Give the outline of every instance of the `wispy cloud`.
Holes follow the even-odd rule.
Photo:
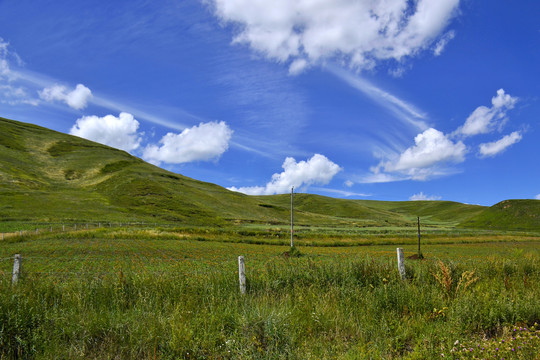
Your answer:
[[[441,196],[433,195],[427,195],[422,192],[415,194],[409,197],[409,200],[414,201],[432,201],[441,200],[442,197]]]
[[[332,194],[336,194],[345,197],[350,197],[354,196],[359,197],[368,197],[372,196],[372,194],[360,193],[344,190],[335,189],[331,189],[319,187],[313,187],[310,189],[317,191]]]
[[[325,69],[352,87],[358,90],[380,106],[394,114],[397,118],[409,126],[411,126],[416,130],[422,131],[429,128],[425,121],[428,115],[418,109],[412,104],[376,86],[359,75],[356,75],[332,65],[327,65]]]
[[[434,55],[436,56],[440,56],[444,50],[446,46],[455,36],[455,32],[456,31],[452,30],[444,34],[436,44],[433,50]]]

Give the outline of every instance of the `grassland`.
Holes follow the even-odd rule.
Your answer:
[[[6,238],[0,249],[0,355],[6,358],[54,358],[262,359],[340,359],[384,358],[430,359],[442,357],[473,358],[454,342],[473,347],[476,355],[496,355],[495,345],[511,355],[512,351],[500,345],[501,338],[510,341],[514,326],[530,329],[540,319],[539,290],[540,274],[540,238],[507,236],[475,238],[438,237],[434,243],[424,245],[425,261],[407,260],[407,281],[402,281],[398,275],[395,258],[396,246],[404,247],[406,256],[416,254],[416,244],[400,244],[397,238],[388,243],[388,238],[372,238],[370,246],[298,246],[304,256],[289,259],[282,254],[289,248],[257,233],[242,234],[181,228],[106,228],[58,233],[30,234]],[[520,351],[506,358],[533,359],[540,342],[535,331],[527,330],[527,339],[515,342]],[[246,258],[248,292],[243,297],[238,290],[237,258],[240,254]],[[13,253],[23,254],[23,278],[14,288],[10,284]]]

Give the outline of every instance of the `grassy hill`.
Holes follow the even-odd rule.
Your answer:
[[[504,230],[523,230],[528,231],[533,230],[538,231],[540,228],[540,200],[505,200],[494,205],[484,210],[478,214],[460,223],[459,226],[464,227],[473,228]]]
[[[0,215],[3,220],[56,221],[60,220],[143,221],[171,222],[176,221],[194,224],[219,224],[228,219],[254,219],[268,221],[279,221],[282,217],[282,211],[258,206],[257,201],[243,194],[232,192],[213,184],[197,181],[162,169],[147,163],[125,152],[103,145],[40,127],[0,118]]]
[[[250,196],[230,191],[214,184],[199,181],[161,169],[123,151],[83,139],[37,126],[0,118],[0,218],[4,221],[51,222],[66,221],[126,221],[173,222],[186,225],[219,226],[248,223],[284,225],[290,220],[290,198],[289,194],[270,196]],[[489,208],[446,201],[420,201],[394,202],[338,199],[310,194],[295,194],[295,222],[300,225],[322,226],[369,227],[413,227],[417,216],[422,217],[422,223],[428,226],[463,227],[486,229],[502,229],[539,230],[540,201],[512,201]]]

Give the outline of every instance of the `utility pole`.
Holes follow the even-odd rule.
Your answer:
[[[291,191],[291,248],[294,247],[293,239],[294,227],[293,223],[294,221],[294,217],[293,212],[294,208],[293,206],[293,202],[294,186],[292,186]]]
[[[421,254],[421,250],[420,245],[421,239],[420,226],[420,222],[419,217],[417,217],[418,231],[418,255],[420,258]]]

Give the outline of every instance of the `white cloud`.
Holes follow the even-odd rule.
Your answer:
[[[536,195],[535,199],[540,200],[540,194],[539,194],[537,195]]]
[[[365,69],[373,67],[377,61],[392,59],[399,60],[408,56],[413,56],[433,43],[448,24],[457,11],[459,0],[420,0],[413,2],[406,0],[366,1],[348,0],[328,1],[299,0],[295,1],[285,0],[264,1],[242,0],[210,0],[214,5],[215,14],[223,21],[239,25],[237,34],[234,39],[235,43],[248,44],[251,48],[269,58],[282,62],[292,61],[291,73],[297,73],[302,67],[298,60],[302,59],[308,64],[316,64],[328,59],[338,59],[357,69]]]
[[[388,172],[400,172],[405,173],[411,176],[415,179],[425,179],[432,174],[430,168],[443,163],[459,163],[465,161],[466,147],[461,141],[456,143],[452,142],[448,137],[441,132],[432,127],[415,137],[415,145],[402,152],[396,160],[379,163],[378,169],[383,168]]]
[[[363,175],[359,177],[358,182],[363,184],[382,183],[386,183],[406,180],[409,178],[402,176],[393,174],[381,173],[379,167],[376,167],[370,170],[374,171],[374,172]]]
[[[111,115],[107,115],[103,117],[93,116],[85,116],[77,120],[75,125],[70,129],[70,134],[123,150],[130,151],[137,149],[140,145],[141,139],[137,131],[139,126],[139,122],[131,114],[122,112],[118,117]]]
[[[344,185],[345,183],[345,187],[346,186],[350,188],[351,187],[354,185],[354,182],[350,180],[346,180],[348,181],[345,181]]]
[[[292,185],[296,188],[308,187],[313,184],[327,185],[337,173],[343,169],[324,156],[316,153],[310,160],[297,162],[294,158],[290,157],[286,158],[282,166],[284,171],[273,175],[271,181],[266,184],[266,186],[244,187],[237,188],[232,186],[229,190],[240,192],[250,195],[268,195],[285,193],[290,192]]]
[[[16,76],[11,69],[10,64],[10,60],[16,59],[20,62],[19,57],[8,49],[9,47],[9,43],[4,41],[0,36],[0,80],[8,81],[13,80]]]
[[[150,145],[146,147],[143,153],[143,158],[148,161],[157,164],[163,162],[173,164],[178,164],[196,161],[207,161],[218,158],[229,148],[229,141],[233,132],[224,121],[216,122],[202,123],[197,126],[183,130],[180,134],[172,133],[167,133],[160,141],[160,145]]]
[[[12,105],[27,104],[35,106],[38,105],[39,101],[29,96],[27,89],[20,84],[19,79],[19,74],[13,70],[11,64],[22,65],[22,61],[16,53],[10,51],[8,42],[5,42],[0,36],[0,103]]]
[[[414,126],[415,130],[424,130],[428,127],[424,121],[426,119],[427,115],[408,102],[376,86],[359,76],[333,66],[327,66],[326,69],[339,78],[344,81],[352,87],[358,90],[381,106],[394,114],[401,120],[409,125]]]
[[[479,152],[482,157],[491,157],[496,155],[502,152],[507,148],[512,145],[520,141],[522,137],[521,133],[517,131],[505,136],[499,140],[494,142],[480,144],[479,148]]]
[[[501,126],[504,124],[506,117],[506,112],[513,108],[518,99],[505,93],[504,89],[499,89],[496,96],[492,98],[492,107],[481,106],[474,110],[467,119],[464,125],[457,130],[456,133],[466,136],[471,136],[479,134],[491,133],[497,126]]]
[[[434,55],[436,56],[440,56],[448,43],[450,41],[455,37],[455,31],[451,30],[443,35],[435,46],[433,50]]]
[[[56,84],[52,86],[44,88],[39,94],[42,99],[49,102],[58,101],[63,101],[69,106],[77,110],[80,110],[86,107],[88,101],[92,96],[91,90],[82,84],[78,84],[74,90],[70,91],[64,86]]]
[[[423,192],[419,192],[421,193],[415,194],[409,197],[409,200],[414,201],[432,201],[439,200],[442,198],[439,196],[433,195],[429,196],[423,193]]]
[[[318,187],[314,187],[311,189],[318,191],[326,193],[335,194],[345,197],[357,196],[358,197],[369,197],[373,195],[369,194],[363,193],[358,193],[344,190],[334,189],[322,188]]]

